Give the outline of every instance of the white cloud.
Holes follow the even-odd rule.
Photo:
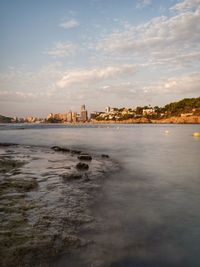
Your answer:
[[[81,98],[89,99],[99,96],[98,90],[100,86],[106,82],[115,83],[115,86],[110,89],[110,93],[117,95],[119,91],[123,89],[128,93],[128,83],[120,83],[124,78],[131,77],[135,74],[137,70],[136,66],[132,65],[108,66],[110,67],[87,69],[81,69],[64,71],[63,67],[60,62],[42,67],[40,70],[33,72],[28,72],[23,69],[19,70],[12,69],[10,72],[4,73],[0,73],[0,102],[10,101],[15,102],[38,101],[46,101],[51,99],[55,101],[63,101],[64,98],[68,101],[75,102]],[[100,90],[104,96],[107,94],[104,90]]]
[[[69,42],[64,43],[61,42],[55,43],[54,47],[46,52],[44,53],[47,54],[56,58],[61,58],[68,57],[74,55],[77,50],[77,46]]]
[[[175,54],[174,52],[168,52],[162,53],[162,54],[158,52],[158,54],[154,53],[154,57],[153,59],[151,58],[141,65],[145,68],[146,67],[156,68],[154,69],[156,69],[161,66],[166,68],[167,67],[172,70],[174,70],[173,66],[176,69],[182,69],[192,67],[196,67],[200,66],[200,52],[191,52],[180,54],[179,53]]]
[[[138,0],[138,2],[136,6],[136,9],[142,9],[150,5],[151,5],[151,0]]]
[[[179,3],[178,3],[171,8],[171,10],[179,12],[187,11],[195,8],[198,6],[200,6],[200,0],[185,0],[183,1]]]
[[[3,90],[5,91],[0,91],[0,96],[1,102],[8,101],[21,102],[29,100],[29,101],[37,98],[38,96],[39,95],[41,96],[41,94],[35,94],[30,92],[25,93],[27,92],[17,91],[12,92],[14,91]]]
[[[65,29],[70,29],[78,27],[80,24],[76,19],[72,18],[72,19],[65,21],[59,24],[59,26]]]
[[[90,84],[94,84],[110,79],[119,79],[130,75],[135,73],[137,69],[134,65],[122,65],[120,66],[111,66],[103,68],[86,69],[72,70],[65,73],[62,78],[57,83],[57,87],[62,88],[67,87],[73,85],[81,86],[82,87],[87,86]]]
[[[149,60],[149,58],[158,59],[168,58],[169,53],[170,57],[183,56],[192,52],[196,53],[200,51],[200,9],[199,5],[193,1],[193,9],[188,11],[176,14],[170,17],[162,16],[151,19],[149,22],[141,24],[137,26],[133,26],[123,31],[116,31],[106,36],[99,41],[96,49],[110,55],[119,55],[122,57],[127,55],[131,55],[135,57],[142,58],[142,60]]]
[[[11,100],[16,102],[19,101],[26,101],[27,99],[31,100],[37,99],[41,97],[52,97],[54,90],[56,81],[61,78],[63,73],[62,70],[62,66],[60,62],[55,62],[54,64],[50,64],[42,67],[38,71],[30,72],[24,69],[15,69],[13,68],[9,71],[5,73],[0,73],[0,102]]]
[[[135,81],[135,83],[127,82],[122,83],[114,84],[103,86],[100,91],[102,95],[111,95],[119,97],[121,99],[126,99],[124,98],[131,99],[131,97],[135,97],[136,95],[138,98],[141,90],[138,90],[138,85]]]
[[[200,73],[193,73],[189,75],[184,75],[177,77],[172,77],[168,79],[164,79],[157,82],[149,86],[143,87],[143,89],[144,93],[153,94],[185,94],[190,93],[195,94],[199,94],[200,90]]]

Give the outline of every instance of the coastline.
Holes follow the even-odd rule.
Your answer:
[[[0,121],[0,125],[5,125],[3,124],[11,125],[13,124],[28,125],[71,125],[75,126],[82,125],[93,125],[116,124],[200,124],[200,116],[186,116],[176,117],[175,116],[171,117],[158,119],[142,118],[138,118],[125,120],[118,121],[120,120],[104,120],[100,121],[96,120],[85,122],[78,122],[74,123],[70,122],[48,123],[44,122],[40,123],[1,123]]]
[[[63,146],[48,147],[23,145],[8,143],[0,143],[0,171],[1,179],[0,183],[1,187],[0,194],[1,202],[0,209],[1,217],[0,221],[1,227],[0,257],[2,266],[45,266],[49,266],[48,262],[64,253],[70,253],[70,250],[79,248],[87,245],[89,241],[81,237],[80,232],[81,227],[86,224],[91,226],[95,223],[89,207],[95,198],[95,192],[101,188],[101,182],[118,167],[106,154],[95,155],[82,150],[67,148]]]
[[[200,124],[200,116],[192,116],[188,117],[184,116],[186,117],[172,117],[160,119],[154,119],[142,118],[132,119],[120,121],[99,121],[89,122],[89,124]]]

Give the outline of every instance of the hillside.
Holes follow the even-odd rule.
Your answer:
[[[12,119],[12,118],[1,115],[0,116],[0,123],[10,123]]]
[[[169,117],[170,116],[180,116],[181,114],[188,113],[193,113],[193,115],[200,115],[200,97],[196,98],[186,98],[177,102],[173,102],[171,103],[166,105],[163,109],[163,111],[167,113]]]

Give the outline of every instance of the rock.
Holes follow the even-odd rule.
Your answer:
[[[79,160],[91,161],[92,159],[92,157],[88,154],[82,154],[79,156],[78,157]]]
[[[76,166],[77,169],[80,170],[88,170],[89,169],[89,165],[85,163],[79,162]]]
[[[81,154],[81,151],[79,150],[71,150],[71,153],[74,154]]]
[[[105,154],[102,154],[101,157],[104,158],[109,158],[109,155]]]
[[[18,144],[12,143],[0,143],[0,146],[8,147],[9,146],[16,146]]]
[[[68,180],[72,180],[81,179],[83,177],[82,174],[78,173],[65,173],[61,175],[63,179]]]
[[[70,152],[70,149],[57,146],[54,146],[50,148],[53,149],[55,151],[66,152]]]

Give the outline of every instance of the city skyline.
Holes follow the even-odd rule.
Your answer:
[[[2,43],[0,45],[1,60],[0,65],[0,114],[7,116],[14,116],[23,117],[31,115],[39,117],[44,117],[50,112],[54,113],[63,112],[67,106],[69,110],[78,110],[83,102],[88,107],[88,111],[101,110],[108,106],[128,107],[132,106],[157,105],[162,106],[166,104],[183,98],[199,96],[200,72],[200,0],[175,0],[163,1],[151,0],[123,1],[119,0],[113,1],[98,0],[74,1],[54,0],[34,1],[28,0],[14,1],[0,1]]]

